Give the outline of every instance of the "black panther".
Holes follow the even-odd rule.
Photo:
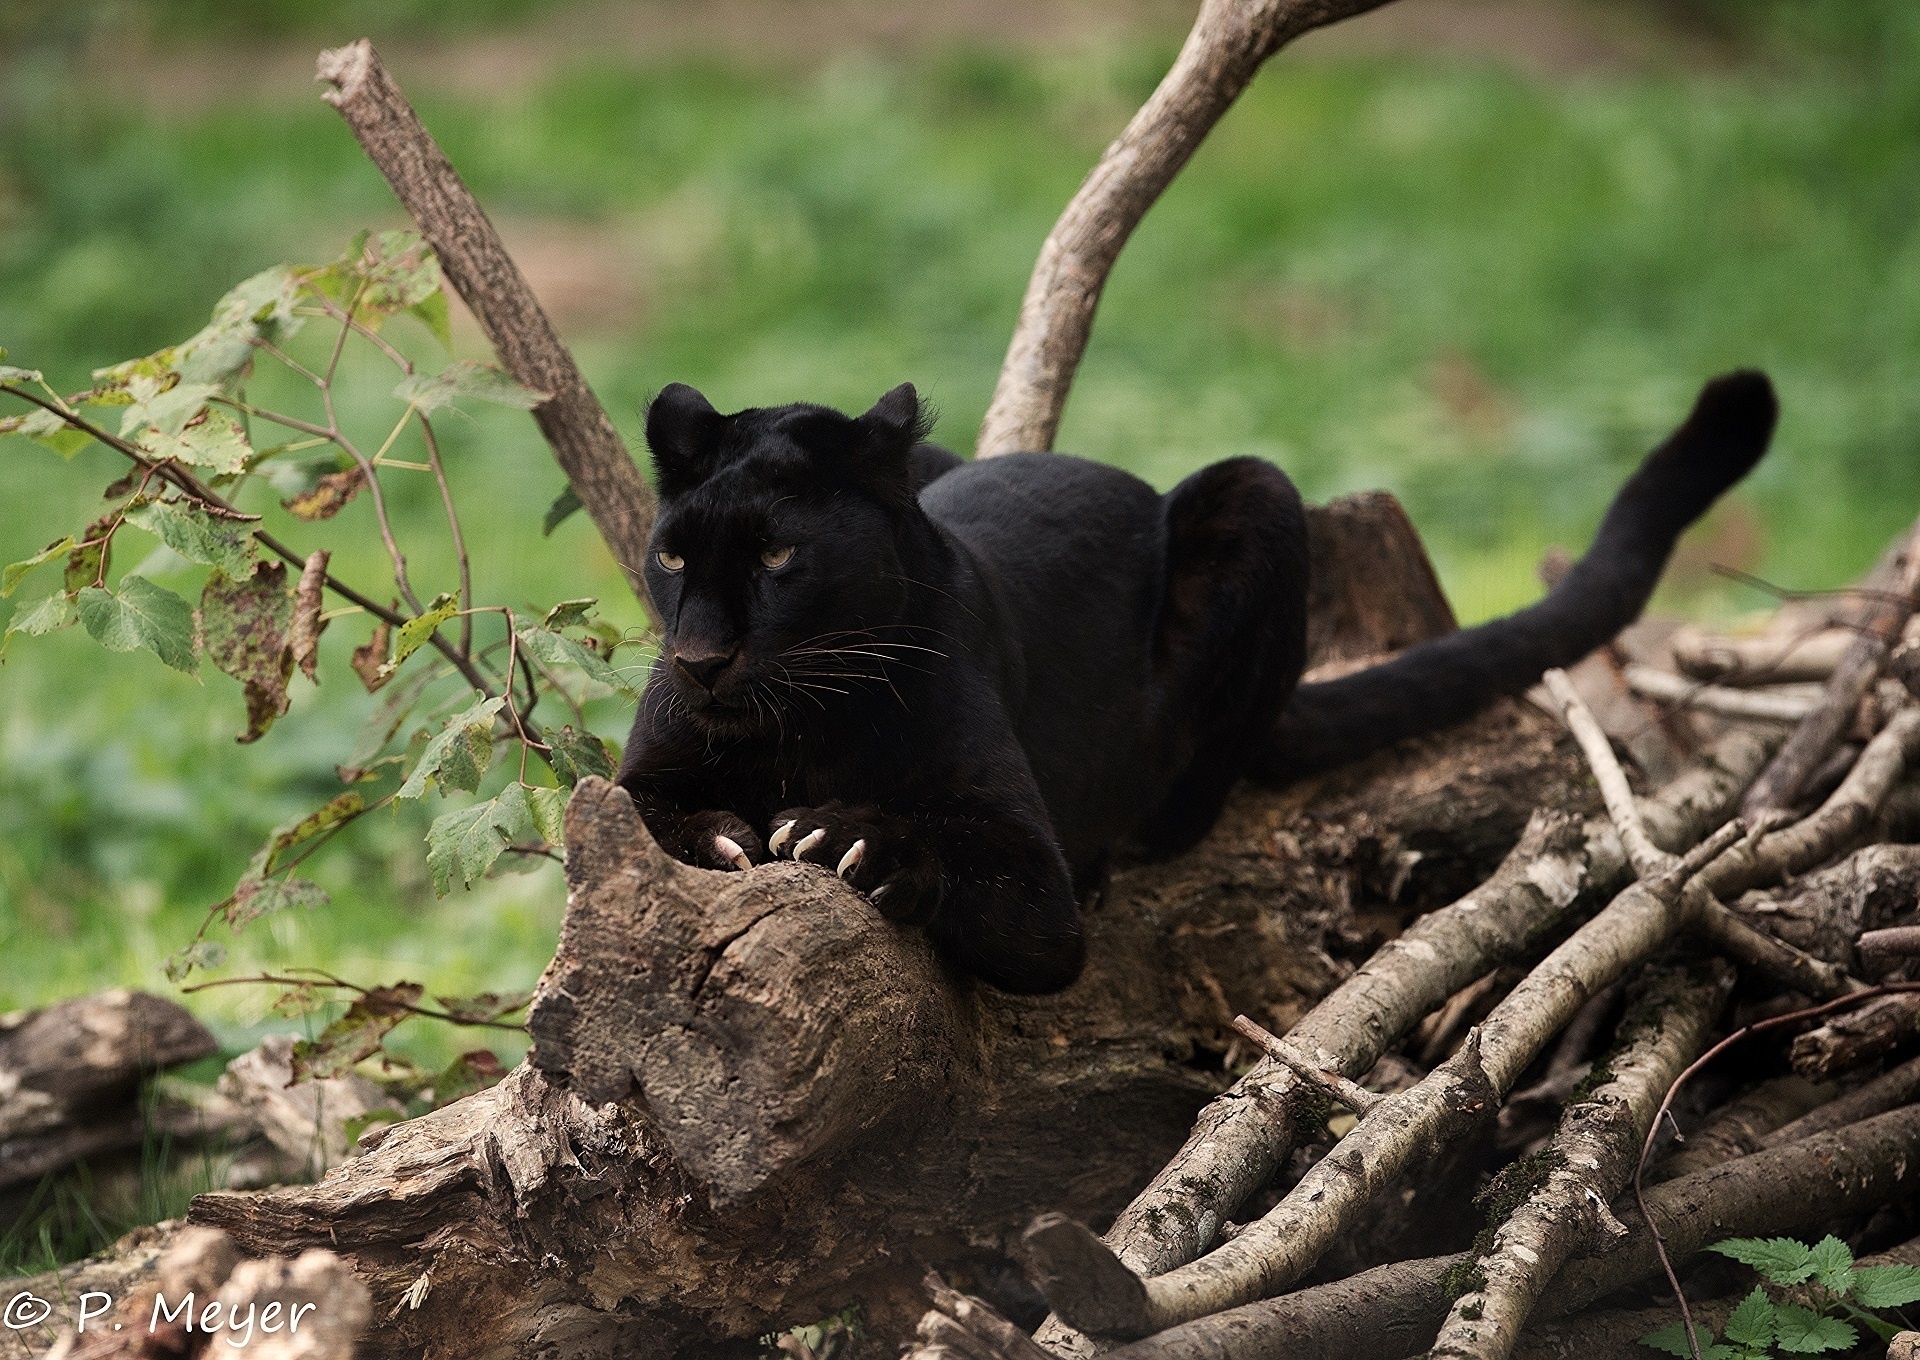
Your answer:
[[[923,925],[945,961],[1009,992],[1045,993],[1069,986],[1084,964],[1080,901],[1101,884],[1109,854],[1122,843],[1173,854],[1206,834],[1236,779],[1284,780],[1461,720],[1599,646],[1639,615],[1680,532],[1762,457],[1777,416],[1767,377],[1747,370],[1710,381],[1689,416],[1619,491],[1585,557],[1534,607],[1424,644],[1346,678],[1302,686],[1308,565],[1302,503],[1286,474],[1245,457],[1202,468],[1163,496],[1130,473],[1059,454],[1017,454],[970,462],[925,442],[929,423],[911,385],[898,386],[858,418],[808,403],[721,414],[690,386],[667,386],[645,420],[661,503],[644,574],[665,631],[619,776],[655,838],[675,857],[703,867],[745,869],[774,857],[808,860],[836,871],[889,918]]]

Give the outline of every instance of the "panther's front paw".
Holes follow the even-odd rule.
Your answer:
[[[866,896],[886,918],[908,923],[925,923],[937,911],[943,891],[943,877],[938,862],[909,820],[880,813],[876,808],[849,806],[835,802],[816,808],[793,808],[776,816],[767,847],[775,857],[815,863],[831,869]]]
[[[681,857],[700,867],[719,870],[748,869],[771,858],[758,835],[748,823],[731,812],[714,811],[694,814],[686,819],[679,838],[685,852]]]

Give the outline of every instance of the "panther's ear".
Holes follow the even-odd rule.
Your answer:
[[[888,392],[855,422],[860,429],[871,452],[903,458],[914,445],[924,440],[932,427],[931,414],[924,410],[912,383],[903,383]]]
[[[662,495],[670,495],[699,483],[711,469],[724,418],[699,391],[685,384],[673,382],[661,390],[648,407],[644,434],[652,454],[658,487]]]

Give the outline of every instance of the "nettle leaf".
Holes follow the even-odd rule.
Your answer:
[[[1764,1348],[1772,1343],[1778,1325],[1774,1306],[1762,1286],[1757,1287],[1737,1306],[1727,1320],[1725,1336],[1729,1340],[1752,1348]]]
[[[179,983],[196,968],[209,970],[223,966],[228,958],[225,946],[213,941],[200,940],[186,945],[169,956],[164,965],[165,976],[172,982]]]
[[[78,617],[91,636],[110,651],[126,652],[144,648],[151,649],[165,664],[189,674],[197,673],[193,609],[180,596],[137,575],[123,577],[117,592],[92,585],[82,589],[77,596]]]
[[[1847,1245],[1835,1236],[1828,1235],[1811,1247],[1810,1258],[1813,1265],[1815,1282],[1834,1293],[1845,1294],[1852,1286],[1854,1257]]]
[[[1859,1267],[1855,1272],[1851,1300],[1862,1307],[1877,1309],[1902,1307],[1920,1301],[1920,1267],[1909,1265]]]
[[[530,817],[520,785],[511,783],[498,798],[444,814],[435,820],[428,833],[428,863],[437,896],[445,897],[457,875],[462,887],[470,887],[475,879],[482,877],[504,850],[526,827]]]
[[[441,289],[441,269],[436,256],[416,231],[392,230],[369,234],[356,242],[342,262],[355,282],[343,285],[349,298],[359,288],[356,317],[375,330],[392,313],[420,306]]]
[[[543,536],[550,536],[559,525],[583,507],[583,503],[570,483],[563,490],[550,506],[543,517],[542,526]]]
[[[1858,1342],[1858,1332],[1850,1324],[1837,1318],[1826,1317],[1810,1309],[1796,1305],[1785,1304],[1776,1306],[1777,1331],[1775,1343],[1781,1351],[1797,1354],[1808,1354],[1850,1349]]]
[[[126,512],[126,521],[152,534],[181,556],[192,562],[217,567],[230,578],[245,579],[254,569],[256,546],[251,529],[234,521],[216,518],[195,502],[176,500],[141,500]]]
[[[569,797],[569,789],[536,787],[526,790],[530,817],[537,835],[550,846],[561,846],[564,841],[564,816]]]
[[[69,594],[56,594],[46,598],[30,608],[24,607],[10,620],[4,634],[0,636],[0,656],[4,656],[6,642],[16,633],[28,636],[39,636],[70,626],[79,620],[75,599]]]
[[[236,580],[217,567],[205,584],[197,617],[202,647],[218,669],[243,683],[249,725],[236,739],[245,744],[259,739],[290,706],[287,684],[294,663],[288,635],[296,601],[288,586],[286,565],[277,561],[261,561],[247,575]]]
[[[74,545],[74,541],[70,535],[51,544],[33,557],[6,566],[0,573],[0,598],[10,597],[29,573],[38,567],[70,550]]]
[[[281,857],[288,851],[357,817],[365,810],[365,799],[358,792],[347,792],[339,795],[314,812],[289,820],[274,829],[263,846],[251,858],[244,878],[256,881],[269,877],[281,867]]]
[[[456,1020],[480,1023],[498,1021],[525,1009],[532,999],[533,991],[528,990],[506,993],[489,992],[467,997],[436,996],[435,1000],[442,1009]]]
[[[563,601],[553,606],[542,619],[540,628],[556,632],[568,627],[586,624],[593,610],[597,605],[597,598],[585,597]]]
[[[427,643],[439,626],[455,616],[458,611],[458,602],[455,596],[442,592],[434,598],[423,613],[410,619],[399,628],[394,636],[392,656],[383,669],[383,674],[389,677],[416,651]]]
[[[470,360],[459,360],[434,375],[413,374],[396,385],[393,395],[424,414],[430,414],[460,398],[470,398],[529,411],[552,395],[525,387],[499,367]]]
[[[263,881],[243,880],[238,886],[226,913],[231,930],[237,935],[250,922],[262,916],[295,907],[311,909],[328,905],[331,900],[330,895],[316,883],[299,877]]]
[[[13,435],[30,438],[69,459],[92,442],[92,436],[69,425],[58,413],[41,407],[24,414],[0,419],[0,436]]]
[[[240,427],[226,411],[209,409],[187,424],[177,436],[150,429],[135,441],[157,460],[170,459],[225,475],[241,473],[253,452]]]
[[[495,1085],[505,1077],[507,1071],[496,1054],[486,1048],[462,1053],[432,1080],[434,1108],[438,1109],[459,1099]]]
[[[296,1042],[291,1056],[294,1080],[323,1079],[345,1075],[359,1062],[379,1051],[387,1034],[411,1014],[424,989],[417,983],[401,983],[391,987],[375,988],[355,1000],[341,1017],[330,1024],[313,1040]]]
[[[639,692],[616,672],[606,660],[587,646],[544,628],[522,628],[517,630],[518,642],[543,664],[569,666],[579,669],[590,678],[631,698],[637,698]]]
[[[452,719],[428,742],[412,772],[395,795],[401,798],[419,798],[425,794],[428,778],[437,778],[444,792],[448,786],[474,792],[491,759],[493,719],[505,704],[504,695],[480,701]]]
[[[1774,1283],[1784,1285],[1796,1284],[1807,1279],[1815,1272],[1812,1249],[1790,1238],[1734,1238],[1712,1245],[1708,1249],[1750,1266]]]

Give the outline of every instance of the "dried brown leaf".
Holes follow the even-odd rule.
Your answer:
[[[296,590],[294,615],[290,638],[290,644],[293,660],[308,680],[317,683],[317,642],[327,623],[322,617],[323,592],[330,553],[324,550],[317,550],[307,558]]]

